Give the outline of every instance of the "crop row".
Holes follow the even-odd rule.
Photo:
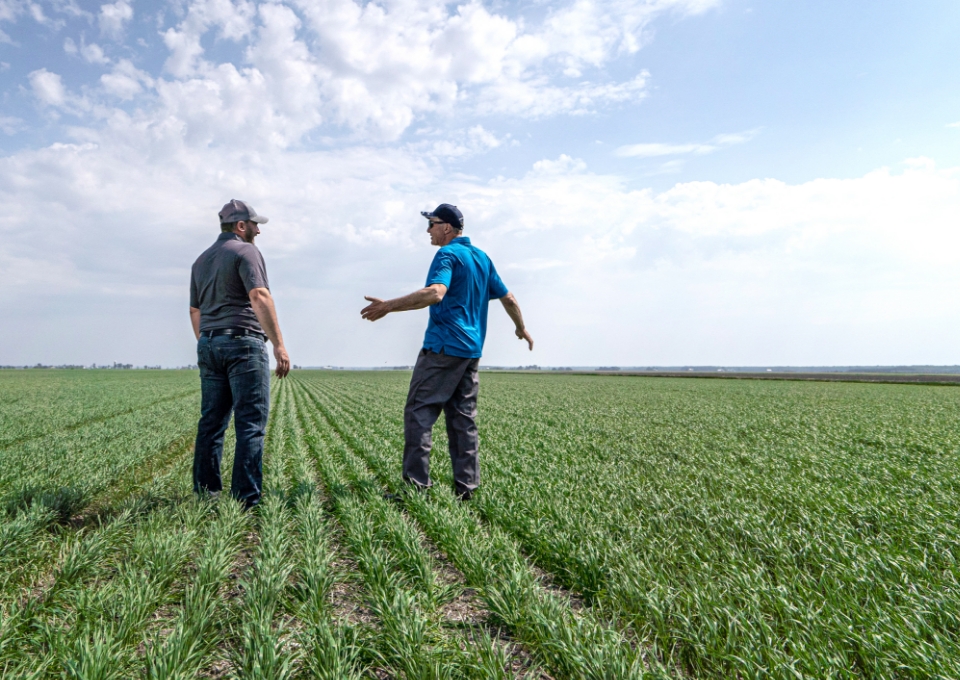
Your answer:
[[[432,492],[410,494],[400,481],[404,373],[297,372],[275,385],[265,460],[265,494],[259,511],[244,514],[225,496],[218,501],[196,500],[190,492],[190,448],[196,420],[196,392],[183,382],[133,386],[128,409],[112,394],[110,408],[22,437],[0,451],[0,675],[9,677],[185,678],[212,674],[243,678],[494,678],[545,675],[556,678],[620,678],[693,674],[698,677],[960,677],[960,531],[956,512],[960,499],[960,395],[952,388],[620,379],[567,376],[482,375],[480,424],[484,486],[471,502],[454,500],[446,455],[436,458]],[[0,404],[24,406],[31,397],[0,384]],[[446,437],[438,427],[434,452],[443,452]],[[72,394],[91,394],[81,380]],[[223,468],[229,477],[231,441]]]
[[[672,381],[642,383],[593,379],[484,376],[495,388],[481,392],[484,489],[471,504],[479,517],[507,532],[542,567],[598,608],[612,612],[668,665],[679,665],[698,675],[760,677],[837,677],[954,676],[960,673],[957,502],[956,396],[942,389],[774,384],[738,386]],[[324,374],[312,384],[341,410],[332,422],[362,418],[361,437],[388,452],[402,450],[402,382],[385,376]],[[441,461],[434,476],[449,485],[448,466]],[[396,476],[397,461],[384,474]]]
[[[514,541],[502,532],[478,523],[469,511],[444,494],[406,494],[405,508],[427,534],[457,567],[494,617],[539,658],[551,673],[560,677],[593,678],[626,678],[642,676],[656,660],[645,657],[645,648],[610,625],[602,611],[577,610],[569,598],[552,592],[527,562]],[[327,427],[341,438],[338,449],[357,466],[369,466],[376,476],[376,486],[385,485],[397,494],[403,492],[396,474],[398,449],[383,445],[383,440],[368,437],[370,421],[356,419],[323,394],[323,390],[311,386],[308,390],[313,407],[323,415]]]
[[[204,518],[201,506],[182,502],[189,497],[188,441],[196,390],[185,392],[183,383],[151,385],[146,381],[133,384],[131,390],[142,402],[105,416],[81,403],[61,403],[64,410],[95,415],[87,420],[0,449],[6,495],[0,511],[0,670],[2,677],[126,677],[142,651],[143,640],[151,635],[155,611],[168,604],[191,565]],[[76,393],[95,401],[90,385],[77,385]],[[33,395],[18,398],[16,392],[4,394],[8,402],[26,403]],[[101,391],[105,384],[94,373],[92,381]],[[119,400],[106,394],[105,403],[119,404]]]

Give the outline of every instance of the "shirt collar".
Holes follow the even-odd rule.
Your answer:
[[[451,244],[456,243],[467,245],[471,245],[470,238],[465,236],[460,236],[462,237],[457,237],[450,242]]]
[[[242,240],[239,235],[233,232],[222,232],[218,237],[217,241],[234,240],[232,239],[238,240]]]

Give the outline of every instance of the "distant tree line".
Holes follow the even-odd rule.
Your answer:
[[[6,369],[15,370],[46,369],[70,369],[83,370],[87,369],[108,370],[164,370],[164,367],[160,365],[151,365],[135,366],[129,363],[124,363],[114,362],[110,364],[99,365],[94,363],[90,365],[66,364],[51,365],[39,363],[32,365],[0,365],[0,370]],[[195,370],[199,367],[196,365],[188,365],[186,366],[177,367],[173,370],[191,369]]]

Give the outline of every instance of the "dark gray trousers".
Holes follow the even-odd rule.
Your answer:
[[[479,360],[438,354],[425,349],[419,354],[411,381],[404,414],[405,444],[403,462],[403,479],[419,487],[428,487],[432,485],[429,472],[433,427],[442,409],[445,415],[456,494],[471,492],[479,486],[478,431],[475,423],[479,385],[478,374]]]

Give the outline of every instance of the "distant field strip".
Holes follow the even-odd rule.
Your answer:
[[[186,371],[139,371],[133,373],[118,371],[48,370],[0,371],[0,422],[0,449],[54,433],[65,433],[88,424],[135,412],[159,403],[200,393],[195,373]]]
[[[1,370],[0,372],[0,676],[24,678],[512,678],[960,678],[960,388],[911,385],[683,380],[566,375],[482,374],[479,418],[483,488],[468,504],[454,501],[442,419],[435,433],[434,490],[393,502],[383,492],[401,493],[402,412],[408,373],[296,371],[274,385],[265,456],[265,498],[257,513],[241,513],[232,500],[198,501],[191,493],[190,471],[199,400],[196,372]],[[222,469],[229,488],[233,440],[229,435]]]

